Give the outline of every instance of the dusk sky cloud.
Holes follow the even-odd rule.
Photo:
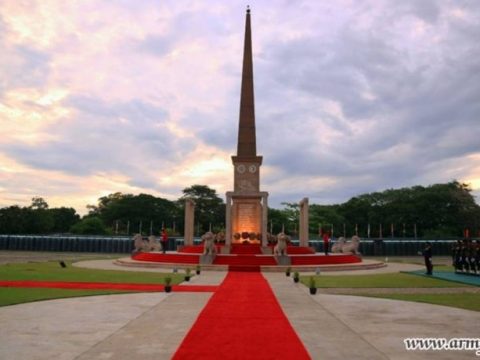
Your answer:
[[[29,205],[32,197],[43,196],[51,206],[73,206],[83,215],[87,204],[95,204],[98,198],[114,192],[148,193],[174,200],[180,197],[182,189],[194,184],[207,184],[222,195],[233,188],[233,168],[230,157],[236,151],[243,42],[246,3],[238,1],[85,1],[77,2],[5,0],[0,5],[0,206]],[[257,152],[264,157],[261,175],[261,189],[270,193],[269,205],[279,208],[282,201],[296,202],[307,195],[312,203],[327,204],[343,202],[356,195],[393,188],[446,182],[454,180],[470,183],[480,203],[480,1],[297,1],[251,1],[257,133]]]

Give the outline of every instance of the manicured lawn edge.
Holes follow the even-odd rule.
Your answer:
[[[350,294],[348,295],[358,296],[389,299],[395,300],[426,303],[430,304],[447,306],[462,309],[476,311],[480,311],[480,294],[471,293],[453,294],[371,294],[360,293],[356,294]]]
[[[313,276],[317,288],[413,288],[417,287],[424,288],[464,287],[469,287],[469,285],[439,279],[423,277],[406,273],[395,273],[391,274],[353,275],[325,276]],[[300,281],[307,286],[310,278],[310,276],[301,276]]]
[[[90,269],[75,267],[71,266],[75,260],[65,261],[67,268],[62,268],[58,261],[35,262],[21,263],[12,263],[0,265],[0,280],[26,280],[49,281],[82,282],[134,283],[143,284],[163,284],[167,276],[172,279],[171,284],[176,285],[184,281],[185,272],[171,273],[158,273],[137,271],[106,270]],[[63,298],[102,295],[134,293],[136,291],[112,290],[84,290],[64,289],[42,288],[22,288],[0,287],[0,306]],[[191,276],[194,276],[193,271]]]

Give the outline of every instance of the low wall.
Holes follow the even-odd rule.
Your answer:
[[[132,237],[121,236],[115,237],[109,236],[49,236],[27,235],[0,235],[0,250],[48,251],[75,252],[116,253],[131,253],[133,249],[133,242]],[[360,252],[366,256],[418,256],[418,252],[422,250],[425,244],[426,240],[374,240],[362,240],[360,244]],[[428,240],[432,243],[434,256],[447,256],[451,255],[451,248],[455,240]],[[169,238],[168,243],[167,250],[172,251],[176,250],[178,245],[183,245],[183,239],[179,238]],[[308,245],[313,248],[318,252],[323,252],[323,241],[319,240],[311,240]],[[298,241],[294,240],[292,245],[298,245]],[[196,244],[200,242],[200,239],[195,239]]]
[[[378,239],[373,240],[361,240],[359,248],[360,253],[366,256],[418,256],[423,249],[427,241],[429,241],[432,245],[432,251],[434,256],[450,256],[452,252],[452,246],[457,240],[384,240]],[[323,252],[323,241],[310,241],[309,245],[314,248],[318,252]],[[330,247],[334,242],[330,243]]]

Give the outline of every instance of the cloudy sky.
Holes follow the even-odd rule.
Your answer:
[[[246,3],[241,1],[127,1],[38,1],[0,0],[0,207],[18,204],[26,207],[34,196],[43,196],[51,206],[71,206],[85,214],[87,204],[96,204],[98,198],[113,192],[148,193],[174,200],[181,196],[181,189],[194,184],[207,184],[222,195],[233,188],[233,168],[230,158],[236,150],[242,54]],[[346,201],[354,195],[393,188],[447,182],[454,179],[471,184],[475,195],[480,195],[480,1],[355,1],[267,1],[251,1],[258,153],[264,157],[261,175],[261,189],[270,192],[270,205],[279,208],[282,201],[298,201],[307,195],[312,203],[328,204]]]

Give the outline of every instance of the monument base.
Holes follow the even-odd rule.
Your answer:
[[[359,256],[343,254],[333,254],[326,256],[322,254],[297,255],[290,251],[291,265],[279,265],[273,255],[253,255],[237,254],[223,255],[217,254],[214,261],[211,265],[202,265],[202,270],[233,271],[258,269],[263,272],[283,272],[290,266],[292,271],[307,272],[307,271],[314,272],[318,270],[325,271],[361,270],[372,269],[386,266],[385,262],[374,260],[362,260]],[[202,253],[170,253],[164,254],[156,252],[144,253],[140,252],[129,258],[116,259],[114,263],[119,265],[131,267],[164,268],[176,269],[193,267],[200,262],[199,258]]]
[[[209,265],[213,263],[215,258],[215,255],[209,254],[204,254],[206,255],[201,255],[199,259],[199,263],[203,265]]]
[[[262,246],[261,249],[262,254],[267,255],[271,255],[273,254],[273,250],[272,247],[266,246]]]
[[[278,265],[284,266],[288,266],[291,265],[291,260],[289,256],[287,255],[280,255],[275,257],[277,261]]]
[[[224,247],[223,245],[220,249],[220,253],[223,254],[230,254],[231,248],[230,246],[226,245]]]

